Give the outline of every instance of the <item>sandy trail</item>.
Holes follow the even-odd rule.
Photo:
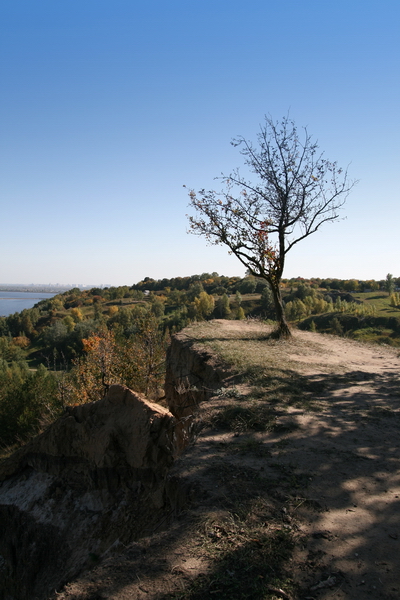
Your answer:
[[[344,339],[299,332],[299,336],[314,340],[319,351],[292,358],[309,377],[325,382],[325,389],[318,397],[320,412],[292,411],[300,426],[297,432],[292,433],[283,460],[295,462],[299,469],[306,471],[311,475],[307,493],[321,508],[317,512],[299,508],[304,532],[313,540],[306,551],[326,579],[333,575],[338,585],[319,589],[316,597],[326,600],[331,599],[361,600],[375,598],[400,599],[400,435],[400,361],[398,353],[388,348],[363,345]]]
[[[253,434],[268,452],[263,456],[245,455],[231,452],[229,448],[247,438],[236,433],[206,428],[200,434],[196,443],[176,464],[176,473],[202,492],[194,496],[192,504],[210,512],[232,494],[238,479],[249,469],[277,483],[278,488],[270,492],[279,498],[279,475],[284,475],[282,507],[288,494],[287,481],[293,481],[289,494],[294,500],[287,520],[300,541],[288,569],[299,585],[298,600],[400,600],[400,356],[398,351],[386,347],[365,345],[341,338],[297,331],[296,339],[303,343],[290,356],[291,368],[316,384],[311,405],[289,406],[279,417],[282,423],[293,423],[296,427]],[[146,598],[152,600],[168,598],[170,593],[184,592],[189,581],[208,570],[207,560],[193,552],[194,535],[189,526],[190,511],[168,531],[133,545],[125,556],[111,558],[89,574],[69,585],[57,598],[72,600],[93,600],[98,597],[119,600]],[[237,322],[229,321],[227,327],[244,327]]]

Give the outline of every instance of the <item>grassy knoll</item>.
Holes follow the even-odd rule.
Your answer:
[[[334,310],[327,313],[308,316],[296,324],[302,329],[311,329],[318,332],[334,334],[349,337],[356,340],[371,343],[385,344],[395,347],[400,347],[400,309],[390,305],[390,298],[386,292],[376,291],[375,292],[353,293],[352,296],[359,304],[348,303],[339,310]]]
[[[392,316],[400,318],[400,308],[395,308],[390,305],[390,298],[386,292],[376,291],[372,292],[356,293],[352,294],[355,299],[360,301],[367,306],[374,305],[376,308],[377,315],[382,316]]]

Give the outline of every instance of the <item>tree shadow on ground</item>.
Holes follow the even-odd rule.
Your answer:
[[[209,413],[196,442],[174,466],[171,475],[186,492],[188,502],[177,516],[177,528],[149,543],[146,555],[140,543],[132,546],[133,556],[126,555],[116,576],[113,563],[101,566],[103,579],[112,578],[113,594],[96,596],[95,587],[86,600],[104,597],[150,597],[154,600],[201,600],[205,598],[253,599],[304,598],[362,600],[377,598],[396,600],[400,597],[398,546],[400,542],[400,399],[399,376],[392,373],[375,374],[362,370],[304,377],[287,368],[281,375],[252,372],[250,380],[259,393],[251,391],[249,398],[215,397],[201,407],[200,414]],[[269,415],[267,427],[255,427],[251,420],[239,427],[220,418],[227,407],[252,407]],[[200,561],[192,572],[184,565],[191,559]]]
[[[314,586],[328,582],[329,593],[337,592],[337,598],[358,599],[378,597],[396,600],[400,594],[400,580],[398,558],[398,545],[400,538],[400,443],[399,436],[400,414],[400,396],[399,377],[391,373],[375,374],[358,370],[341,374],[328,374],[304,378],[287,372],[274,380],[274,395],[286,398],[290,409],[290,419],[299,426],[281,431],[275,426],[264,432],[247,430],[227,442],[209,443],[197,465],[197,476],[203,470],[202,482],[220,479],[219,493],[224,499],[224,508],[233,512],[238,503],[243,503],[244,495],[239,486],[245,487],[249,499],[279,499],[289,521],[298,519],[310,536],[308,541],[303,541],[302,574],[297,579],[300,588],[296,593],[292,584],[292,593],[301,599],[312,591],[320,597],[328,598],[328,591]],[[235,570],[235,586],[229,587],[231,570],[225,561],[240,562],[235,548],[214,566],[206,581],[195,582],[181,598],[206,598],[220,581],[220,598],[275,597],[271,589],[278,578],[290,577],[289,550],[269,581],[258,581],[253,591],[249,591],[242,568]],[[276,403],[265,395],[258,400],[267,412]],[[280,405],[276,410],[280,419],[286,413]],[[310,398],[319,412],[314,412],[307,403]],[[233,446],[241,446],[242,450],[235,454]],[[269,518],[277,517],[273,510]],[[253,568],[249,558],[249,571]]]

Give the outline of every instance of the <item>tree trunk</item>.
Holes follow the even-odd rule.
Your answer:
[[[286,320],[282,298],[280,290],[279,283],[269,282],[272,292],[274,300],[275,305],[276,317],[278,324],[276,331],[276,336],[278,339],[285,338],[290,338],[292,335]]]

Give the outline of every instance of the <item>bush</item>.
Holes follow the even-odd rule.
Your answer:
[[[60,412],[62,408],[57,395],[57,380],[55,375],[51,373],[42,365],[35,372],[29,371],[26,363],[13,363],[8,366],[4,360],[0,367],[0,445],[5,446],[25,441],[40,431],[44,422],[54,419]]]
[[[243,309],[240,305],[239,307],[236,314],[236,319],[239,320],[244,320],[245,318],[245,314]]]
[[[336,317],[334,317],[331,321],[331,329],[333,334],[342,336],[344,331],[342,326],[338,318]]]

